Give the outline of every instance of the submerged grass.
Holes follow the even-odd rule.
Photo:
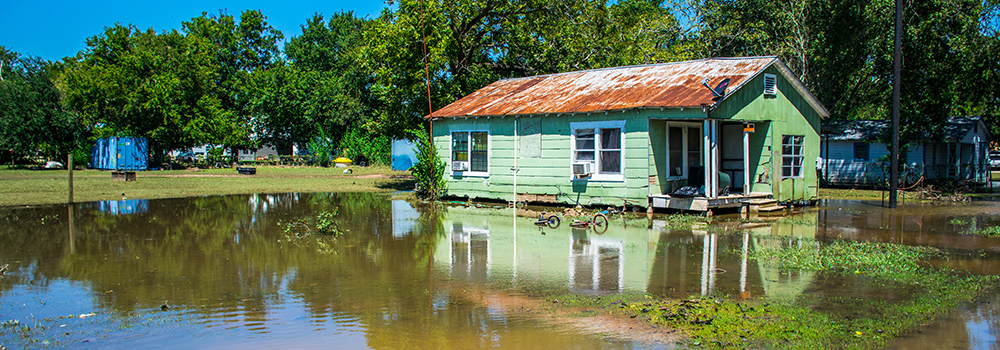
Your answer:
[[[990,226],[979,229],[966,231],[965,233],[973,235],[977,235],[993,237],[1000,236],[1000,226]]]
[[[811,240],[803,240],[801,245],[782,246],[776,245],[755,249],[750,257],[785,270],[836,271],[845,271],[857,274],[863,273],[896,279],[911,278],[913,273],[920,271],[919,259],[943,256],[941,252],[934,248],[885,243],[848,241],[837,240],[826,242]]]
[[[827,188],[819,188],[819,197],[825,199],[865,200],[881,199],[884,191],[877,190],[855,189]]]
[[[883,347],[896,338],[913,331],[966,303],[997,290],[1000,285],[1000,276],[968,275],[951,270],[925,267],[920,264],[921,259],[942,257],[942,252],[933,248],[906,246],[900,244],[803,240],[801,245],[766,244],[752,253],[752,258],[785,271],[813,271],[818,274],[856,280],[863,289],[889,288],[893,297],[883,299],[853,295],[828,296],[812,293],[802,293],[793,300],[776,300],[759,298],[708,297],[693,297],[685,299],[660,299],[648,297],[627,297],[614,301],[594,302],[610,312],[623,313],[630,317],[641,317],[654,324],[681,331],[688,336],[686,346],[716,348],[789,349],[870,349]]]

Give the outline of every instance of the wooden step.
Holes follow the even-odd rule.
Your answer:
[[[746,202],[747,203],[752,206],[763,206],[775,204],[779,201],[776,200],[771,198],[764,198],[760,199],[753,199]]]
[[[757,211],[762,212],[770,212],[782,210],[786,209],[786,207],[781,205],[770,205],[772,206],[761,207],[757,209]]]

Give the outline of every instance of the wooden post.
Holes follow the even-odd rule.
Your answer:
[[[749,146],[750,148],[749,140],[750,128],[744,126],[743,144],[744,146],[743,154],[744,160],[743,165],[744,169],[743,190],[743,195],[748,197],[750,193],[750,176],[749,169],[750,171],[749,158]]]
[[[711,138],[711,123],[707,118],[703,123],[703,143],[702,166],[704,170],[703,173],[704,196],[707,198],[711,198],[709,194],[710,192],[710,187],[712,179],[710,166],[712,161],[711,154],[712,141]]]
[[[72,204],[74,202],[73,193],[73,156],[71,151],[67,156],[68,182],[68,203]]]

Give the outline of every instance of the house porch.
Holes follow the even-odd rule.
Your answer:
[[[758,192],[753,192],[747,195],[739,194],[733,194],[715,197],[716,198],[696,197],[672,197],[668,194],[655,194],[649,196],[650,206],[654,208],[667,209],[708,212],[716,209],[735,208],[749,205],[751,200],[760,199],[768,199],[772,197],[772,193]]]

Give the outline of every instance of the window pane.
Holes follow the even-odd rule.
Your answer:
[[[854,159],[868,160],[869,148],[867,143],[854,143]]]
[[[452,161],[468,161],[468,132],[457,132],[452,134],[452,138],[453,142],[452,147],[453,154],[452,155]]]
[[[470,170],[476,172],[488,172],[488,136],[487,132],[471,132],[471,159]]]
[[[595,152],[593,151],[577,151],[575,160],[583,162],[584,161],[591,161],[591,162],[595,160]]]
[[[703,139],[699,128],[689,127],[687,137],[688,167],[696,166],[700,166],[702,162],[701,155],[701,146]]]
[[[679,127],[668,127],[669,151],[669,176],[683,176],[683,129]]]
[[[601,151],[601,166],[600,173],[621,173],[621,161],[620,157],[621,155],[621,151]]]
[[[477,151],[475,150],[471,152],[471,161],[470,170],[476,172],[488,172],[488,151]]]
[[[472,150],[477,151],[488,151],[487,132],[472,132]]]
[[[783,135],[782,154],[782,178],[795,177],[802,177],[802,169],[804,162],[804,149],[803,151],[804,136],[800,135]]]
[[[617,128],[612,129],[601,129],[601,150],[614,150],[621,149],[621,129]]]
[[[591,150],[595,149],[595,133],[594,129],[576,129],[576,150]]]

